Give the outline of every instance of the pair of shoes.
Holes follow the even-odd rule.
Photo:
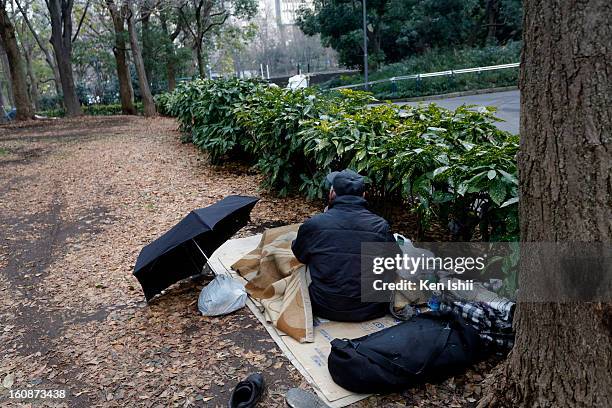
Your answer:
[[[259,373],[249,375],[245,380],[239,382],[232,393],[228,405],[229,408],[252,408],[256,406],[264,391],[265,383],[263,376]]]
[[[328,408],[328,405],[324,403],[321,399],[314,394],[298,388],[293,388],[287,391],[286,397],[286,401],[290,408]]]

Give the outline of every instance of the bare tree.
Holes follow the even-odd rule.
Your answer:
[[[523,49],[520,78],[521,100],[521,140],[519,157],[521,242],[609,243],[612,239],[612,60],[612,9],[609,0],[560,1],[543,3],[535,0],[525,0],[524,4],[523,33]],[[608,303],[568,303],[518,302],[516,314],[516,343],[507,361],[498,374],[493,388],[481,402],[481,406],[550,407],[612,407],[612,324],[612,306]],[[520,286],[525,289],[542,271],[525,262],[521,264]],[[554,278],[563,281],[567,277],[558,272]]]
[[[138,40],[136,28],[135,24],[136,18],[131,0],[126,0],[123,5],[124,11],[127,18],[127,23],[132,53],[132,57],[135,66],[139,82],[140,91],[143,104],[144,116],[154,116],[156,113],[156,108],[150,89]]]
[[[192,47],[196,55],[198,72],[200,77],[204,78],[206,74],[203,49],[204,45],[203,43],[205,35],[215,27],[220,26],[225,23],[229,16],[229,12],[218,4],[217,0],[189,0],[189,7],[180,8],[179,11],[183,26],[191,39]]]
[[[16,116],[16,120],[27,120],[33,116],[32,106],[28,91],[26,75],[15,34],[15,30],[7,10],[7,4],[6,0],[0,0],[0,38],[8,59],[13,95],[17,111]]]
[[[54,50],[61,81],[64,104],[68,116],[78,116],[82,114],[82,110],[76,92],[71,60],[72,54],[72,45],[73,39],[72,34],[72,18],[73,0],[45,0],[50,16],[52,34],[50,40]]]
[[[43,53],[45,60],[47,64],[50,68],[53,74],[53,79],[55,83],[55,87],[57,95],[62,95],[61,86],[61,81],[59,71],[56,62],[55,58],[41,39],[40,36],[34,28],[33,25],[27,14],[28,4],[22,5],[19,0],[14,0],[16,5],[19,10],[21,14],[23,19],[40,49]]]
[[[117,7],[113,0],[106,0],[106,4],[112,19],[114,30],[114,40],[113,53],[115,57],[117,73],[119,85],[119,90],[122,109],[122,113],[132,115],[137,113],[134,104],[134,94],[127,59],[125,19],[121,9]]]

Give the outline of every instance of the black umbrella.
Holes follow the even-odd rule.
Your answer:
[[[162,236],[143,248],[138,257],[134,270],[134,274],[142,286],[147,301],[172,284],[182,279],[202,273],[203,268],[212,253],[248,222],[251,210],[259,199],[255,197],[233,195],[229,196],[210,206],[192,211],[176,225]]]

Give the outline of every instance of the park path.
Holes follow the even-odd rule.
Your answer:
[[[218,169],[208,166],[192,146],[180,144],[174,120],[162,118],[113,117],[34,122],[0,129],[0,378],[14,378],[13,389],[67,389],[68,399],[53,401],[72,406],[207,406],[224,405],[230,389],[250,371],[265,371],[269,380],[269,405],[279,404],[283,390],[300,384],[300,378],[246,309],[225,318],[198,317],[196,302],[200,283],[183,284],[149,307],[145,304],[140,287],[130,272],[141,247],[173,225],[191,209],[208,205],[228,194],[257,194],[258,175],[240,167]],[[301,221],[316,209],[295,199],[279,201],[265,196],[253,213],[253,221],[241,234],[271,225]],[[7,399],[8,391],[0,386],[0,406],[17,405],[19,401]]]
[[[232,387],[249,373],[263,370],[269,386],[262,407],[284,406],[283,396],[288,387],[307,386],[247,309],[222,318],[199,317],[196,298],[203,283],[189,282],[179,285],[149,306],[131,272],[139,250],[194,208],[206,206],[229,194],[256,194],[260,176],[245,166],[230,164],[213,168],[191,144],[180,144],[176,121],[166,118],[149,119],[119,116],[37,121],[0,127],[0,407],[33,406],[118,407],[225,406]],[[468,376],[451,380],[440,386],[427,385],[406,393],[368,399],[359,406],[465,406],[479,396],[481,375],[474,371]],[[238,235],[262,231],[266,227],[302,221],[320,208],[299,198],[278,199],[265,195],[252,213],[252,221]],[[10,399],[10,389],[66,390],[66,399],[33,401]]]

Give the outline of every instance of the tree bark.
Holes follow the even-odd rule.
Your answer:
[[[135,23],[136,17],[133,12],[133,8],[130,0],[128,0],[123,4],[126,12],[128,29],[129,34],[133,60],[135,65],[138,77],[144,113],[145,116],[154,116],[156,112],[155,104],[151,93],[147,78],[143,60],[138,41]]]
[[[71,61],[72,51],[72,16],[73,0],[48,0],[46,1],[50,16],[52,33],[50,41],[54,50],[61,83],[63,98],[67,116],[74,117],[82,114],[80,103],[77,96]]]
[[[142,4],[141,10],[142,54],[147,78],[149,82],[153,82],[153,48],[150,25],[150,19],[152,11],[151,5],[149,1],[145,0]]]
[[[11,83],[16,110],[16,120],[26,120],[32,118],[34,114],[28,92],[26,75],[15,35],[15,30],[6,9],[6,2],[3,0],[0,3],[0,35],[8,60],[11,79]]]
[[[611,139],[612,117],[612,7],[608,0],[562,1],[546,3],[528,0],[524,3],[523,48],[520,79],[521,99],[521,141],[519,158],[521,242],[612,242],[612,148]],[[499,370],[490,391],[479,406],[561,407],[612,407],[612,324],[612,306],[608,303],[519,303],[515,315],[516,342],[507,362]],[[519,282],[521,288],[527,288],[539,272],[521,262]]]
[[[196,54],[198,73],[200,78],[206,78],[206,76],[204,60],[203,52],[201,44],[198,46],[196,46]]]
[[[6,91],[7,91],[6,95],[8,99],[6,102],[12,107],[14,99],[13,97],[13,93],[11,77],[8,58],[6,51],[3,45],[3,42],[0,36],[0,64],[2,67],[2,71],[5,76],[6,87]]]
[[[5,112],[5,104],[2,87],[0,81],[0,124],[8,122],[7,121],[7,120]]]
[[[127,61],[126,34],[125,30],[124,17],[121,12],[117,7],[113,0],[107,0],[106,3],[112,19],[114,28],[114,42],[113,53],[115,57],[117,73],[119,84],[119,90],[122,109],[122,113],[128,115],[135,115],[137,112],[134,103],[134,95],[129,68]]]
[[[24,51],[24,55],[26,70],[27,75],[29,79],[29,87],[28,89],[34,112],[38,110],[38,104],[40,97],[38,87],[38,80],[34,71],[32,58],[33,52],[33,48],[31,43],[25,39],[25,33],[22,41],[22,47]]]

